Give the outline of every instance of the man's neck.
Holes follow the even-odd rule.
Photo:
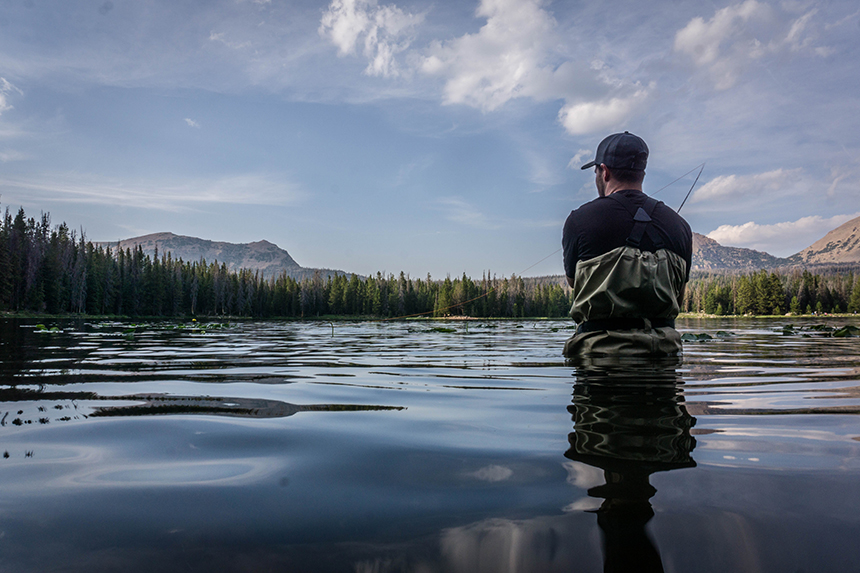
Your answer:
[[[642,192],[641,184],[618,183],[614,181],[610,181],[605,188],[603,196],[608,196],[614,193],[625,190],[633,190],[637,191]]]

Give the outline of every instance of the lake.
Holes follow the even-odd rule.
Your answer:
[[[683,319],[678,330],[707,339],[686,342],[683,360],[567,365],[560,354],[571,321],[243,322],[224,324],[133,322],[1,320],[0,326],[0,564],[2,571],[352,571],[358,572],[699,571],[858,571],[860,560],[860,337],[835,338],[813,326],[860,326],[860,318],[784,319]]]

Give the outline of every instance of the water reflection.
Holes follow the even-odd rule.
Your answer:
[[[716,322],[681,322],[679,327],[710,332],[729,330],[735,335],[686,344],[684,365],[643,363],[566,365],[558,355],[568,322],[453,324],[441,331],[427,323],[336,323],[334,330],[325,323],[241,322],[205,333],[169,324],[57,322],[58,331],[43,332],[31,321],[0,321],[0,486],[3,490],[0,571],[105,569],[177,571],[199,570],[540,572],[620,570],[633,563],[632,570],[723,571],[859,570],[860,444],[856,414],[860,411],[860,349],[857,340],[786,335],[773,321],[727,320]],[[697,464],[695,472],[664,472]]]
[[[569,436],[570,447],[565,457],[603,470],[605,484],[590,488],[587,495],[604,500],[596,511],[598,524],[603,533],[604,571],[664,571],[661,558],[653,540],[646,531],[646,525],[655,514],[649,500],[658,492],[649,481],[653,473],[697,466],[691,455],[696,443],[690,432],[696,421],[686,410],[680,386],[683,382],[677,371],[678,359],[632,363],[593,362],[577,366],[572,405],[567,408],[573,417],[574,431]]]
[[[182,396],[163,394],[140,394],[117,396],[101,396],[93,392],[44,392],[40,390],[13,388],[0,389],[0,428],[10,423],[15,426],[35,424],[46,424],[98,417],[114,417],[147,416],[173,414],[195,414],[255,418],[279,418],[290,417],[299,412],[404,410],[404,407],[396,406],[357,404],[319,404],[299,405],[276,400],[239,397],[197,396]],[[98,402],[110,402],[104,406]]]

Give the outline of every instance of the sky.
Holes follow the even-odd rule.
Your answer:
[[[268,240],[287,250],[299,264],[365,274],[405,272],[415,277],[561,274],[560,231],[569,211],[596,197],[593,171],[580,169],[606,134],[627,130],[644,138],[651,150],[644,190],[678,210],[703,163],[702,174],[681,212],[694,230],[725,244],[791,256],[860,213],[860,8],[851,1],[707,2],[677,0],[599,2],[515,0],[448,1],[298,0],[6,0],[0,4],[0,208],[50,214],[54,224],[64,222],[93,241],[112,241],[161,231],[232,243]]]

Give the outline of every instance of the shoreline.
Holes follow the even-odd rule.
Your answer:
[[[422,316],[418,317],[392,317],[388,318],[366,315],[326,315],[306,317],[268,317],[264,318],[244,316],[219,315],[213,316],[137,316],[115,315],[60,314],[2,311],[0,315],[0,319],[80,320],[150,321],[195,322],[201,323],[232,321],[238,322],[251,321],[330,322],[394,322],[417,321],[546,321],[555,320],[559,321],[572,320],[568,317],[475,317],[462,315],[435,317]],[[860,313],[789,314],[779,315],[722,315],[699,313],[680,313],[677,319],[786,319],[813,318],[823,319],[834,318],[860,318]]]

